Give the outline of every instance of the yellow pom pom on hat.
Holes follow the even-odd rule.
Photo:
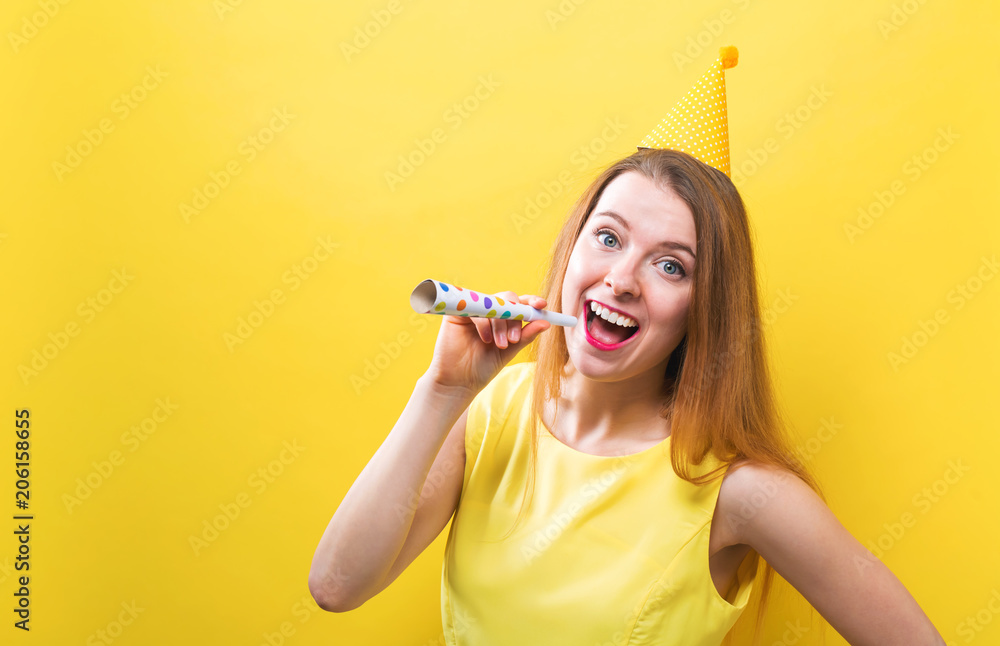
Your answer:
[[[639,145],[637,149],[670,149],[685,152],[730,176],[730,163],[726,91],[724,70],[734,67],[739,59],[736,47],[728,46],[720,49],[719,58],[670,112]]]

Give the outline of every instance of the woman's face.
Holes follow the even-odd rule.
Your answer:
[[[696,233],[693,215],[685,203],[671,190],[658,187],[642,174],[631,171],[619,175],[607,185],[578,238],[572,251],[562,288],[562,311],[577,316],[581,323],[571,328],[563,328],[571,361],[582,374],[601,381],[616,381],[656,370],[662,376],[670,355],[684,337],[695,267]],[[592,303],[614,311],[613,320],[626,315],[625,327],[600,320],[592,310]]]

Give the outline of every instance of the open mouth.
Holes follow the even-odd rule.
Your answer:
[[[603,317],[596,309],[593,301],[587,300],[585,304],[586,324],[585,328],[587,339],[593,346],[603,350],[612,350],[622,346],[637,334],[639,327],[635,321],[615,312],[606,315],[610,320]],[[602,314],[607,309],[597,303],[597,307]]]

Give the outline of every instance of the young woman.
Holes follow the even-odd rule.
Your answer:
[[[727,175],[681,151],[643,149],[606,169],[580,198],[559,236],[541,297],[504,293],[510,300],[578,316],[575,328],[557,327],[532,346],[533,362],[507,365],[519,351],[551,326],[547,323],[444,316],[431,362],[394,427],[338,507],[319,543],[309,576],[310,590],[321,607],[338,613],[356,608],[390,584],[429,545],[453,516],[442,576],[442,613],[447,644],[718,645],[738,618],[757,587],[759,629],[774,571],[792,584],[851,645],[942,645],[944,640],[900,581],[844,528],[828,508],[814,476],[797,460],[779,421],[767,367],[751,238],[744,204]]]

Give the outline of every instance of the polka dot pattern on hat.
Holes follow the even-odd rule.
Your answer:
[[[687,153],[730,176],[730,162],[725,78],[724,69],[735,65],[735,48],[729,47],[720,51],[720,57],[691,89],[641,143],[638,148],[672,149]]]

